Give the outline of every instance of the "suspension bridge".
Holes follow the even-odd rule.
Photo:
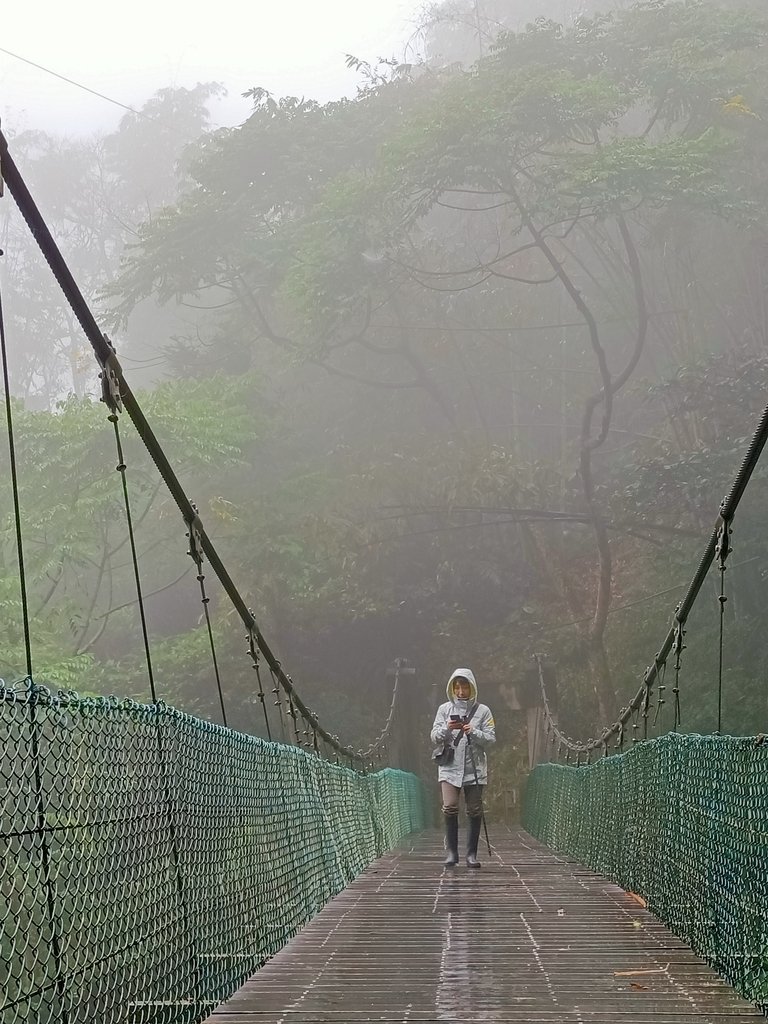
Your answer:
[[[539,660],[541,722],[520,830],[497,829],[482,871],[443,870],[429,802],[416,774],[386,765],[405,701],[402,662],[396,663],[390,712],[374,744],[355,750],[324,728],[272,651],[126,380],[116,353],[83,297],[0,135],[0,172],[95,353],[115,449],[151,696],[150,703],[53,691],[35,679],[6,334],[0,305],[0,339],[25,661],[23,678],[0,683],[2,895],[0,910],[0,1024],[217,1024],[391,1021],[541,1022],[731,1022],[754,1020],[768,1009],[768,825],[765,738],[721,736],[725,576],[732,522],[768,435],[766,409],[670,629],[631,702],[594,739],[574,740],[559,727]],[[200,720],[166,705],[156,687],[121,426],[126,413],[179,510],[195,567],[222,722]],[[687,620],[713,567],[719,574],[718,602],[720,625],[717,733],[707,736],[682,735],[679,728],[679,680]],[[206,570],[217,577],[243,629],[265,736],[249,735],[229,727],[206,591]],[[653,737],[649,725],[665,704],[667,662],[671,663],[673,732]]]

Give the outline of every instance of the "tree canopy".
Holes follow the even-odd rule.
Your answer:
[[[637,4],[623,11],[580,19],[569,28],[541,19],[520,33],[507,32],[469,70],[401,65],[368,71],[357,98],[323,106],[254,90],[254,115],[240,128],[208,138],[191,170],[198,185],[159,221],[145,228],[137,246],[129,252],[118,287],[120,316],[149,294],[181,301],[193,296],[227,311],[208,320],[211,345],[261,359],[266,345],[288,360],[393,393],[400,409],[414,392],[434,410],[430,430],[467,439],[481,427],[486,445],[506,444],[527,402],[523,399],[498,431],[504,389],[489,402],[483,382],[498,372],[500,354],[518,383],[530,379],[523,345],[516,352],[502,333],[536,328],[551,362],[554,333],[546,320],[581,325],[574,348],[583,374],[547,418],[561,419],[560,460],[576,470],[542,499],[543,508],[582,515],[592,530],[595,555],[591,567],[577,566],[588,587],[549,576],[575,617],[591,609],[583,641],[603,716],[616,709],[616,687],[606,650],[606,630],[617,580],[602,452],[617,423],[620,395],[645,361],[651,322],[675,301],[653,268],[659,246],[696,248],[690,232],[760,230],[764,214],[765,176],[758,170],[766,82],[760,54],[767,26],[750,12],[683,0]],[[515,438],[516,457],[538,455],[542,446]],[[495,330],[501,346],[482,337]],[[206,247],[190,244],[204,233]]]
[[[357,96],[326,104],[252,89],[253,113],[242,126],[191,136],[205,124],[206,86],[188,96],[159,95],[157,112],[178,128],[149,216],[138,225],[141,198],[154,184],[145,159],[169,134],[130,118],[101,152],[131,228],[118,275],[101,294],[121,351],[174,378],[150,399],[164,435],[216,524],[216,538],[264,626],[317,707],[361,734],[373,726],[385,665],[406,655],[431,679],[467,661],[504,696],[540,651],[557,664],[568,728],[590,730],[625,700],[654,651],[716,511],[711,498],[727,487],[765,380],[766,128],[768,88],[762,57],[768,26],[751,8],[699,0],[656,0],[561,25],[546,19],[472,43],[470,25],[462,65],[436,59],[437,36],[424,61],[368,63],[350,56],[362,76]],[[55,495],[33,488],[36,599],[61,658],[46,661],[53,680],[118,678],[133,693],[145,684],[125,637],[136,636],[111,502],[108,475],[80,473],[93,457],[84,426],[97,416],[84,377],[72,374],[69,398],[49,412],[22,411],[23,430],[45,465],[60,450],[61,482]],[[143,556],[157,601],[155,645],[170,698],[200,713],[215,714],[197,610],[175,583],[186,567],[171,553],[168,511],[148,476],[137,484],[149,542]],[[61,214],[89,268],[91,294],[112,274],[125,234],[82,199],[78,212]],[[754,509],[743,520],[749,563],[739,570],[741,631],[756,621],[764,556]],[[42,287],[25,256],[14,281],[37,320],[20,311],[14,328],[39,336]],[[249,723],[251,690],[234,645],[224,659],[230,695]],[[216,629],[232,643],[232,616],[216,599]],[[705,627],[692,666],[704,673],[712,639]],[[41,372],[32,358],[22,392],[30,406]],[[759,646],[731,682],[758,672],[765,655]],[[65,378],[59,363],[45,373],[54,392]],[[36,142],[41,174],[54,143]],[[85,148],[80,175],[94,172],[94,151]],[[2,600],[14,601],[7,555]],[[60,339],[62,322],[54,316],[44,329]],[[89,501],[88,529],[76,509]],[[89,657],[87,673],[70,661]]]

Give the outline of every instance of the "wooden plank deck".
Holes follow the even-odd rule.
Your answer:
[[[624,891],[577,864],[551,852],[524,833],[495,828],[496,856],[479,871],[441,869],[442,845],[438,835],[428,833],[377,861],[319,914],[295,938],[207,1020],[213,1024],[359,1024],[370,1021],[529,1024],[752,1024],[763,1014],[742,999],[684,945]]]

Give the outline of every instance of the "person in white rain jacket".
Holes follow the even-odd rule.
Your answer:
[[[460,795],[463,789],[468,823],[466,863],[468,868],[480,868],[477,851],[483,813],[482,791],[487,782],[487,760],[485,748],[495,742],[495,725],[492,713],[486,705],[477,702],[477,684],[472,670],[460,667],[452,673],[446,688],[448,700],[438,708],[431,733],[432,744],[445,743],[453,752],[452,762],[438,767],[438,778],[441,788],[447,855],[444,866],[453,868],[458,862],[458,819]]]

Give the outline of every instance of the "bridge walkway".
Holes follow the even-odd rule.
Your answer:
[[[211,1024],[359,1024],[363,1022],[445,1022],[471,1024],[736,1024],[764,1019],[628,893],[571,860],[557,855],[521,831],[497,830],[495,856],[478,871],[443,871],[441,838],[430,832],[378,860],[322,911],[295,938],[207,1020]]]

